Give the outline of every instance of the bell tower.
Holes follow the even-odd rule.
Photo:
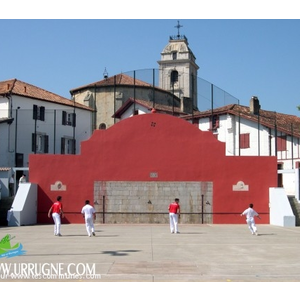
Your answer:
[[[180,29],[182,26],[179,22],[175,27],[177,28],[178,32],[176,36],[170,36],[168,45],[163,50],[161,53],[161,60],[158,61],[159,67],[159,84],[160,88],[167,90],[173,93],[183,101],[187,101],[195,107],[197,107],[197,72],[199,68],[195,61],[196,59],[193,53],[188,46],[188,41],[185,36],[180,34]]]

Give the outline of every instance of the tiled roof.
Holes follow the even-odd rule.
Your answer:
[[[242,118],[250,120],[256,123],[260,122],[259,123],[265,126],[273,129],[277,126],[277,130],[295,136],[300,136],[300,118],[294,115],[283,114],[276,112],[259,109],[259,117],[251,112],[249,107],[241,105],[235,104],[231,104],[225,106],[213,109],[213,113],[211,110],[195,112],[194,115],[183,116],[182,118],[187,120],[196,119],[206,118],[212,115],[212,113],[215,115],[219,115],[230,114],[238,116]]]
[[[119,85],[126,85],[133,86],[133,85],[141,87],[152,87],[152,85],[138,79],[134,79],[133,77],[121,73],[121,74],[116,75],[99,81],[70,90],[71,94],[77,91],[78,91],[89,88],[100,87],[110,86]]]
[[[144,100],[138,99],[129,98],[115,113],[112,117],[121,118],[121,116],[134,102],[144,107],[149,110],[151,110],[153,107],[153,102]],[[173,113],[173,110],[176,115],[187,115],[186,113],[182,112],[180,108],[166,105],[157,104],[155,103],[154,107],[157,113],[158,112],[169,113]]]
[[[60,104],[74,107],[74,101],[68,99],[30,84],[24,82],[16,79],[11,79],[4,81],[0,82],[0,95],[5,96],[11,94],[35,99]],[[84,105],[75,102],[75,107],[83,109],[92,110],[92,109]]]

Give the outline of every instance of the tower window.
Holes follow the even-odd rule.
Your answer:
[[[173,84],[177,82],[178,82],[178,71],[172,71],[171,76],[171,84]]]
[[[172,59],[175,60],[177,59],[177,52],[172,52]]]

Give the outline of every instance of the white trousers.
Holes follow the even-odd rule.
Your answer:
[[[250,219],[246,219],[246,224],[247,222],[248,227],[252,234],[256,232],[257,230],[256,225],[254,219],[255,218],[248,218]]]
[[[171,233],[175,233],[173,232],[177,233],[178,231],[178,215],[174,213],[169,213],[170,225],[170,229]]]
[[[89,236],[91,236],[92,232],[94,232],[94,230],[93,217],[88,217],[90,218],[86,218],[85,221],[86,229]]]
[[[61,223],[61,219],[60,214],[56,213],[52,213],[52,217],[54,221],[54,234],[56,235],[60,234]]]

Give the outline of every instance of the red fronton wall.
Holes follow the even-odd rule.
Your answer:
[[[57,195],[62,195],[64,208],[67,216],[64,222],[75,223],[82,223],[80,212],[84,199],[94,199],[94,181],[213,181],[213,224],[244,224],[245,220],[238,215],[253,202],[257,211],[265,216],[260,223],[269,223],[269,187],[276,187],[277,181],[277,164],[276,157],[241,157],[225,156],[225,145],[214,138],[212,132],[204,132],[186,121],[169,115],[157,114],[146,114],[132,117],[124,120],[106,130],[96,130],[90,139],[81,143],[81,155],[31,155],[29,167],[30,175],[30,181],[38,184],[38,223],[52,223],[53,221],[47,218],[47,212]],[[249,191],[233,191],[233,186],[241,181],[249,187]],[[66,186],[66,191],[54,191],[50,189],[57,181]],[[158,178],[150,178],[151,171],[158,174]]]

